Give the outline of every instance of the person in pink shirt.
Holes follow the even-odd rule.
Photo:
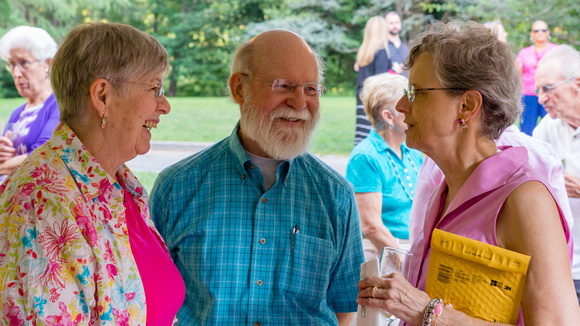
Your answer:
[[[548,52],[554,49],[557,45],[550,42],[550,32],[547,23],[540,20],[533,23],[530,34],[530,39],[534,44],[521,50],[516,57],[516,66],[521,73],[523,86],[522,91],[523,92],[522,101],[524,104],[524,109],[520,119],[520,127],[521,131],[531,136],[534,129],[537,123],[538,117],[542,118],[547,114],[543,106],[539,104],[537,95],[535,92],[535,74],[538,63],[543,56]]]
[[[519,130],[516,125],[511,125],[504,131],[496,141],[496,146],[523,146],[528,150],[529,164],[548,180],[551,187],[566,218],[569,227],[572,228],[574,219],[572,215],[565,184],[562,161],[559,159],[551,145],[541,140],[530,137]],[[426,157],[420,171],[415,190],[415,199],[411,209],[409,225],[409,240],[412,241],[416,238],[418,234],[422,233],[429,199],[436,188],[445,177],[434,161]]]
[[[363,306],[382,308],[402,320],[404,325],[501,325],[476,318],[454,308],[459,303],[444,302],[439,298],[431,298],[425,291],[431,248],[431,236],[435,228],[530,256],[531,260],[524,289],[517,325],[532,325],[548,323],[555,325],[571,325],[580,320],[580,308],[577,303],[570,268],[572,244],[569,226],[548,180],[530,165],[526,147],[497,146],[495,142],[506,128],[513,124],[521,112],[520,94],[521,80],[514,63],[509,45],[499,41],[496,35],[481,24],[470,22],[462,26],[437,24],[417,38],[405,65],[410,71],[408,87],[396,106],[397,110],[405,115],[407,145],[423,152],[440,168],[445,177],[429,199],[423,231],[414,240],[410,250],[413,255],[410,280],[406,280],[400,273],[393,273],[385,277],[367,277],[360,281],[357,303]]]
[[[34,150],[0,187],[0,318],[1,325],[85,325],[172,326],[185,297],[184,282],[149,214],[147,192],[124,163],[150,150],[151,131],[171,109],[163,90],[163,76],[169,69],[168,52],[154,37],[128,25],[109,23],[96,23],[77,26],[70,31],[51,63],[50,78],[59,107],[61,121],[48,141]]]

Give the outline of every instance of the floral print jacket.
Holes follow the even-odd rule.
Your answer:
[[[89,153],[71,129],[61,122],[56,128],[51,139],[33,152],[21,166],[0,187],[0,296],[0,320],[2,325],[145,325],[146,318],[145,291],[130,246],[123,203],[123,189]],[[126,187],[139,207],[148,224],[161,239],[154,227],[148,212],[147,197],[142,186],[125,165],[117,171],[117,176]]]

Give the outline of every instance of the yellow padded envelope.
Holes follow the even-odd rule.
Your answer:
[[[518,316],[522,294],[528,268],[530,257],[519,253],[440,230],[435,228],[432,236],[430,261],[428,268],[426,291],[432,298],[441,298],[446,303],[451,303],[454,309],[464,312],[470,316],[493,322],[516,324]]]

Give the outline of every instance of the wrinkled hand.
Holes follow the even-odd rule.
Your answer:
[[[564,176],[566,189],[569,197],[576,198],[580,198],[580,177],[574,175],[569,173],[564,173],[563,176]]]
[[[376,307],[380,308],[390,313],[400,319],[413,325],[421,325],[424,310],[430,300],[429,295],[413,286],[399,273],[393,273],[385,277],[368,277],[358,282],[359,291],[357,303],[363,306]]]
[[[15,156],[16,156],[17,150],[13,147],[13,143],[10,139],[10,132],[9,130],[6,134],[7,137],[2,136],[0,136],[0,163],[5,161]]]

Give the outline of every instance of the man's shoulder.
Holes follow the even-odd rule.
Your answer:
[[[219,142],[203,150],[183,159],[172,165],[166,168],[160,173],[159,178],[166,180],[171,179],[182,178],[202,171],[211,168],[213,162],[217,161],[225,155],[230,155],[231,151],[229,150],[228,143],[229,136]]]

